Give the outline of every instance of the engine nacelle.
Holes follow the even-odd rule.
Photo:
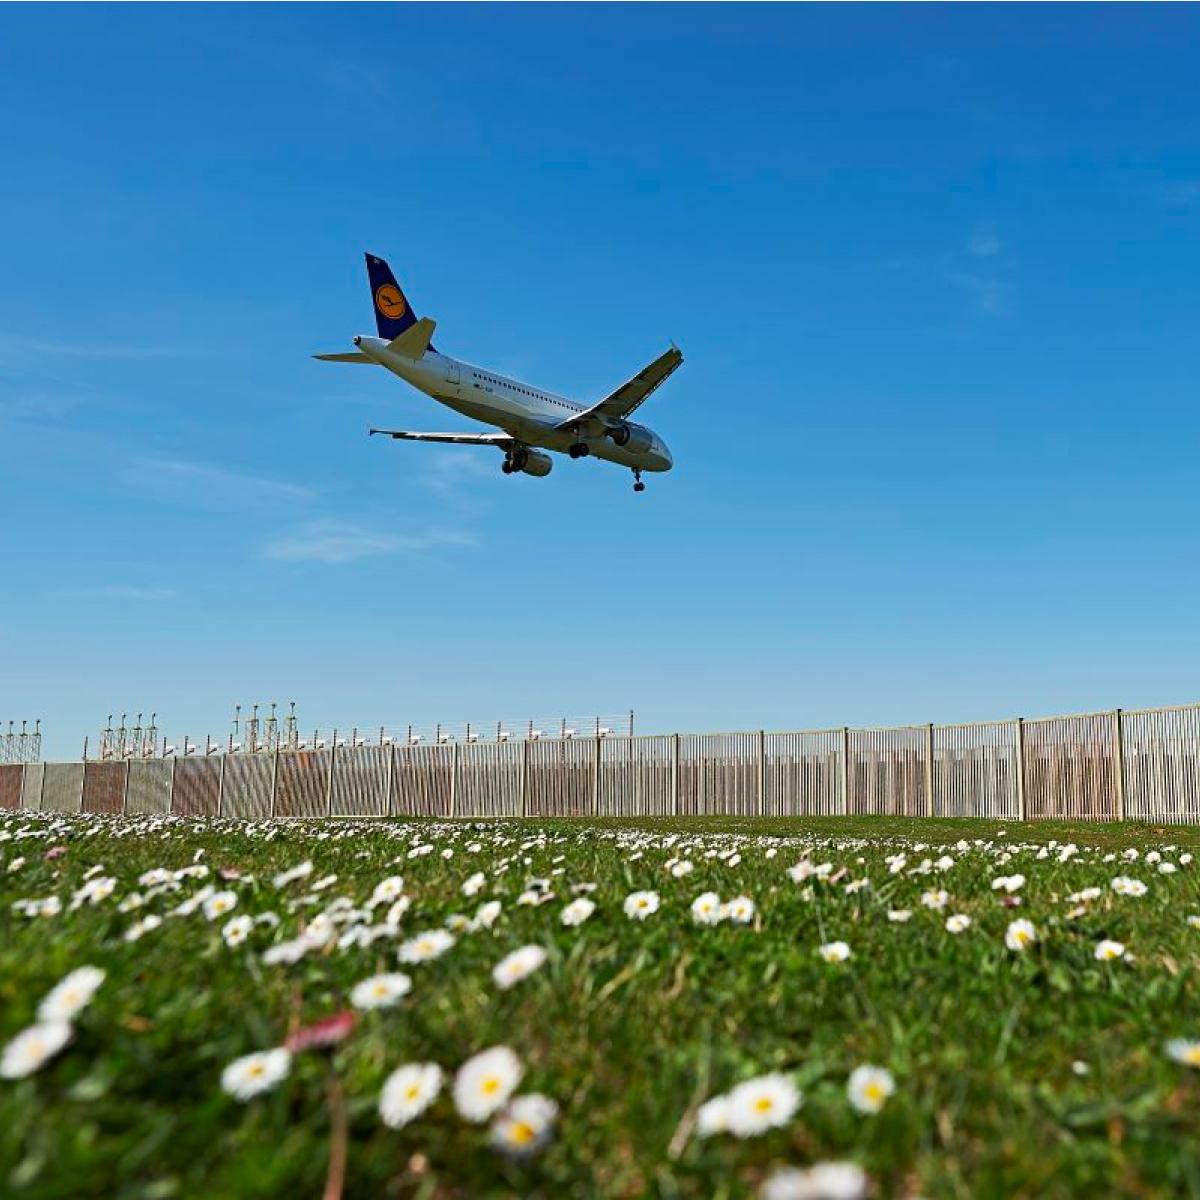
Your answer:
[[[512,452],[509,458],[510,470],[523,472],[535,477],[545,477],[551,473],[553,466],[553,459],[548,455],[525,446],[517,446]]]
[[[640,425],[628,423],[623,423],[608,431],[608,435],[616,445],[635,454],[645,453],[651,449],[653,444],[653,436],[650,431]]]

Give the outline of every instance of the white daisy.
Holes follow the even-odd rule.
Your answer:
[[[564,909],[561,915],[561,921],[564,926],[573,927],[580,925],[594,913],[596,906],[594,902],[582,896],[569,903]]]
[[[851,949],[845,941],[835,941],[819,946],[819,953],[825,962],[832,964],[844,962],[852,956]]]
[[[632,919],[642,920],[658,910],[660,905],[660,899],[658,893],[653,891],[635,891],[627,896],[623,905],[625,914]]]
[[[712,925],[718,923],[722,918],[720,897],[714,892],[706,892],[696,897],[691,906],[692,917],[698,924]]]
[[[235,947],[246,941],[254,926],[254,918],[247,914],[243,914],[230,919],[222,929],[222,937],[228,946]]]
[[[455,937],[445,930],[429,930],[403,943],[400,947],[398,953],[401,961],[410,964],[423,963],[439,957],[455,945]]]
[[[863,1065],[856,1068],[850,1075],[847,1086],[847,1092],[850,1103],[858,1112],[870,1114],[879,1112],[895,1089],[895,1082],[890,1072],[883,1068],[870,1065]]]
[[[498,1150],[516,1157],[530,1156],[543,1148],[551,1138],[559,1106],[551,1099],[541,1094],[528,1094],[516,1098],[495,1118],[490,1131],[490,1141]]]
[[[60,1052],[72,1036],[71,1024],[63,1020],[53,1020],[33,1025],[18,1033],[5,1047],[0,1060],[0,1077],[11,1079],[23,1078],[37,1071],[50,1059]]]
[[[224,1068],[221,1077],[221,1085],[224,1090],[238,1100],[245,1101],[274,1087],[290,1074],[291,1053],[280,1047],[263,1052],[257,1052],[238,1058]]]
[[[946,930],[954,935],[963,932],[970,927],[972,922],[970,916],[963,914],[954,914],[947,918],[945,925]]]
[[[761,1194],[762,1200],[865,1200],[870,1193],[870,1180],[863,1170],[854,1163],[844,1162],[819,1163],[807,1169],[788,1168],[775,1172],[765,1181]]]
[[[747,924],[753,919],[755,911],[755,905],[753,900],[745,896],[738,896],[727,903],[725,907],[728,919],[734,923]]]
[[[481,905],[474,916],[474,924],[476,928],[491,928],[501,913],[502,907],[500,900],[490,900]]]
[[[1006,930],[1005,941],[1007,948],[1013,951],[1023,951],[1038,939],[1037,929],[1029,920],[1022,918],[1010,923]]]
[[[514,1052],[506,1046],[497,1046],[476,1055],[463,1064],[457,1073],[453,1087],[454,1102],[459,1112],[465,1119],[474,1123],[482,1123],[504,1106],[519,1083],[524,1070]]]
[[[888,910],[887,917],[889,921],[895,923],[903,923],[908,922],[911,918],[912,914],[911,910],[903,909]]]
[[[38,1008],[38,1018],[43,1024],[58,1021],[70,1022],[89,1004],[105,977],[105,971],[93,966],[84,966],[66,975],[44,998]]]
[[[698,1137],[709,1137],[719,1133],[727,1132],[729,1128],[730,1098],[726,1095],[719,1095],[708,1100],[698,1109],[696,1117],[696,1131]]]
[[[231,891],[214,892],[203,902],[203,911],[208,920],[212,921],[226,914],[236,907],[238,900],[236,894]]]
[[[939,910],[945,907],[949,900],[949,894],[944,889],[928,890],[922,894],[920,898],[921,905],[933,910]]]
[[[401,973],[382,973],[363,980],[354,986],[350,995],[351,1004],[362,1011],[395,1006],[411,990],[412,982],[408,975]]]
[[[385,1124],[393,1128],[401,1128],[426,1110],[434,1100],[442,1088],[443,1076],[441,1068],[433,1063],[412,1063],[401,1067],[391,1073],[385,1081],[380,1098],[379,1109],[381,1118]]]
[[[801,1093],[789,1077],[780,1073],[771,1073],[747,1081],[735,1087],[729,1095],[728,1125],[731,1133],[743,1138],[756,1135],[787,1122],[799,1107],[802,1100]]]
[[[1166,1051],[1169,1057],[1180,1064],[1200,1069],[1200,1041],[1182,1038],[1174,1038],[1166,1044]]]
[[[502,990],[506,990],[527,977],[540,967],[546,961],[547,953],[543,947],[536,945],[526,945],[505,956],[493,969],[492,976],[494,981]]]
[[[1123,958],[1126,952],[1125,946],[1117,941],[1105,939],[1097,943],[1094,952],[1095,959],[1099,961],[1111,961]]]

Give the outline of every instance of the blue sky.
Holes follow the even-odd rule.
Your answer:
[[[637,710],[640,728],[792,728],[992,717],[1200,700],[1197,282],[1200,278],[1200,16],[1193,7],[972,7],[6,7],[0,15],[0,228],[0,718],[43,717],[49,753],[72,754],[110,711],[155,709],[171,734],[224,734],[234,701],[296,698],[305,725],[370,725]],[[678,467],[635,496],[626,473],[561,459],[550,479],[503,478],[494,451],[400,445],[364,436],[371,423],[438,430],[471,426],[383,373],[312,362],[372,327],[362,250],[388,256],[418,311],[438,319],[438,348],[592,401],[676,341],[687,363],[642,411],[670,444]]]

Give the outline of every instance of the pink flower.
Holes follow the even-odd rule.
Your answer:
[[[285,1048],[293,1053],[312,1048],[321,1048],[335,1045],[346,1039],[354,1029],[356,1022],[356,1014],[351,1010],[346,1010],[320,1020],[311,1025],[300,1028],[286,1039]]]
[[[64,845],[57,845],[47,850],[44,856],[44,861],[53,861],[61,857],[67,853],[67,847]]]

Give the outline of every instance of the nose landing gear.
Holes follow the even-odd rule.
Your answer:
[[[645,490],[645,484],[641,478],[641,470],[634,467],[633,472],[635,478],[635,482],[632,489],[636,492],[641,492]]]

